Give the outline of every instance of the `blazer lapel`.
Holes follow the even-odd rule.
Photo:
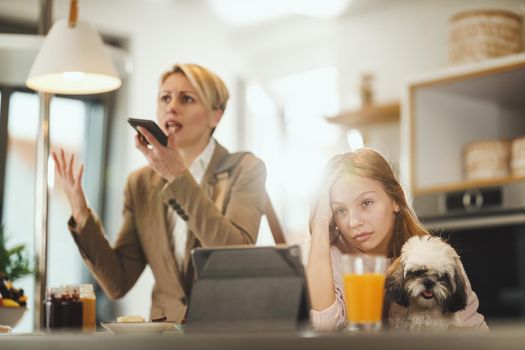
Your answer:
[[[179,281],[184,293],[185,291],[183,280],[177,263],[175,258],[174,251],[173,233],[168,230],[167,215],[170,215],[170,208],[160,200],[159,195],[160,192],[166,183],[166,180],[156,173],[157,181],[153,181],[152,188],[148,197],[152,215],[151,216],[150,226],[154,227],[154,231],[159,233],[157,245],[162,254],[175,277]]]
[[[215,171],[229,154],[227,150],[217,142],[213,155],[202,179],[201,184],[205,193],[207,193],[208,197],[214,200],[214,189],[217,182],[218,181],[216,175]],[[188,272],[188,267],[190,263],[191,254],[191,250],[197,247],[198,243],[194,234],[188,229],[188,236],[187,240],[184,266],[184,270]],[[192,278],[194,276],[189,276]],[[214,201],[216,204],[218,203]]]

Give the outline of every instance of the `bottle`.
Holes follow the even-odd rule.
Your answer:
[[[96,330],[96,296],[94,292],[92,284],[79,284],[80,301],[82,302],[82,313],[83,317],[82,324],[82,328],[84,333],[94,333]]]
[[[361,102],[362,106],[370,105],[373,102],[374,98],[374,92],[373,87],[374,77],[372,73],[364,73],[361,75],[360,88],[360,92]]]
[[[60,308],[60,299],[59,299],[61,292],[59,288],[47,288],[46,293],[46,298],[44,301],[44,311],[45,329],[48,331],[62,327],[61,315]]]

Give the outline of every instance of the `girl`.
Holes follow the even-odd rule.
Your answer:
[[[401,247],[407,239],[414,235],[420,236],[429,234],[408,205],[403,191],[387,161],[377,152],[369,148],[362,148],[357,151],[335,156],[328,163],[322,188],[319,193],[310,215],[311,246],[306,270],[311,298],[311,317],[314,328],[321,330],[330,330],[346,327],[346,313],[342,289],[342,254],[356,253],[385,255],[391,261],[400,255]],[[477,312],[479,301],[467,281],[468,300],[466,309],[460,311],[461,327],[487,328],[483,316]],[[389,319],[407,310],[392,302],[386,311]]]

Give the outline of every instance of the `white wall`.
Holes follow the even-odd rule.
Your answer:
[[[441,68],[447,65],[448,20],[454,13],[471,9],[506,9],[521,14],[525,13],[525,0],[353,0],[345,14],[338,19],[332,20],[307,18],[296,16],[287,17],[239,30],[232,29],[230,34],[234,47],[244,58],[249,74],[264,80],[270,80],[328,65],[335,65],[339,69],[342,103],[343,108],[348,106],[356,89],[360,73],[364,71],[372,71],[376,78],[375,91],[378,100],[396,99],[400,97],[403,82],[409,77],[424,72]]]

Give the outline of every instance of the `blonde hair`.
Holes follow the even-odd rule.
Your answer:
[[[423,226],[412,209],[407,203],[404,191],[395,176],[392,169],[384,157],[374,150],[370,148],[362,148],[358,150],[334,156],[329,161],[326,167],[323,179],[326,183],[330,177],[332,179],[334,174],[345,175],[353,175],[360,176],[375,180],[379,182],[391,200],[393,200],[399,207],[399,212],[395,214],[393,233],[388,252],[388,257],[399,257],[402,245],[412,236],[419,236],[428,235],[429,233]],[[330,243],[343,251],[348,244],[345,240],[344,236],[337,230],[333,220],[329,227]],[[310,230],[312,226],[316,208],[310,214]],[[315,204],[313,208],[319,207]]]
[[[167,71],[162,74],[160,84],[164,83],[169,76],[179,73],[184,74],[190,82],[201,102],[210,110],[218,110],[224,112],[229,98],[229,93],[227,88],[222,79],[214,73],[204,67],[194,64],[175,64],[171,70]]]

